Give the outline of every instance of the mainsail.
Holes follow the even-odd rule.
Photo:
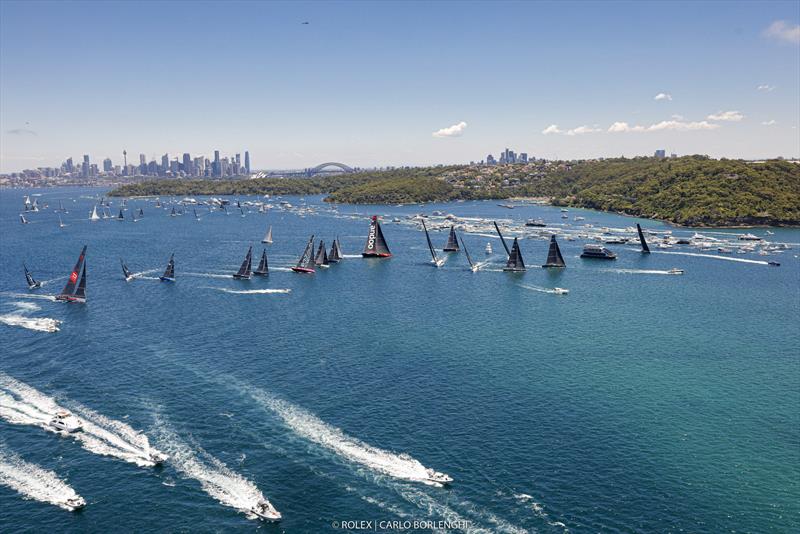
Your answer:
[[[384,258],[389,257],[392,255],[382,233],[381,227],[378,221],[377,216],[373,216],[371,220],[369,232],[365,247],[362,253],[362,257],[377,257]]]
[[[93,208],[93,210],[90,217],[90,221],[96,221],[100,220],[100,218],[97,212],[97,208],[96,204]]]
[[[511,253],[504,239],[496,222],[493,222],[494,225],[503,245],[509,257]]]
[[[295,267],[290,268],[294,271],[302,273],[314,273],[314,258],[313,254],[314,242],[314,235],[312,235],[309,240],[305,248],[303,253]]]
[[[270,225],[267,232],[265,236],[262,240],[261,242],[266,244],[270,244],[273,242],[272,235],[272,226]]]
[[[268,274],[268,261],[267,256],[266,249],[264,249],[258,266],[254,272],[253,270],[253,275],[264,276]]]
[[[232,276],[236,279],[250,279],[251,275],[252,263],[252,246],[250,246],[246,256],[238,271]]]
[[[29,289],[33,289],[41,287],[41,282],[36,281],[28,270],[25,264],[23,264],[25,272],[26,279],[29,287]]]
[[[84,261],[80,282],[73,297],[73,299],[79,302],[85,302],[86,298],[86,264]]]
[[[164,273],[160,278],[161,281],[175,282],[175,272],[174,253],[172,253],[168,262],[168,264]]]
[[[333,240],[333,241],[328,259],[329,263],[338,263],[342,258],[341,250],[338,241],[338,237]]]
[[[422,222],[424,231],[426,236],[427,243],[432,257],[432,261],[437,267],[441,264],[436,254],[435,250],[433,246],[424,220]]]
[[[637,222],[637,229],[642,248],[642,253],[650,253],[650,250],[644,236],[641,226]]]
[[[550,243],[549,247],[548,256],[546,262],[542,267],[547,268],[562,268],[566,267],[566,265],[560,251],[555,235],[551,235]]]
[[[459,247],[456,233],[453,225],[451,225],[447,243],[443,250],[446,252],[459,252]]]
[[[120,220],[124,220],[124,216],[122,208],[121,210],[120,208],[119,213],[117,219]]]
[[[518,238],[515,237],[506,267],[505,266],[504,271],[525,271],[526,269],[522,257],[518,242]]]
[[[314,261],[316,265],[325,267],[329,265],[328,257],[324,242],[323,240],[320,240],[316,255]]]
[[[71,301],[75,300],[74,297],[75,289],[81,275],[82,269],[84,264],[87,247],[85,244],[74,267],[65,286],[60,294],[56,296],[56,300]]]

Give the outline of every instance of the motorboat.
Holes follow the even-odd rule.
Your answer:
[[[493,250],[490,242],[487,242],[485,249],[485,254],[487,255],[491,255],[493,252]]]
[[[733,252],[732,249],[724,247],[718,247],[717,250],[719,253],[728,254],[732,253]]]
[[[82,429],[82,425],[79,419],[66,410],[58,410],[48,424],[57,430],[69,433],[73,433]]]
[[[248,511],[253,514],[263,519],[271,521],[277,521],[283,518],[281,514],[268,500],[264,499],[259,501],[256,505],[252,506]]]
[[[684,274],[685,271],[682,269],[676,268],[672,268],[667,271],[670,274],[675,275],[679,275]]]
[[[148,451],[148,455],[151,462],[152,462],[157,466],[163,465],[169,458],[166,454],[162,453],[159,451],[153,449]]]
[[[582,258],[605,259],[612,260],[616,259],[616,254],[607,249],[601,245],[597,244],[585,244],[582,253],[580,256]]]
[[[70,508],[70,511],[75,511],[83,508],[86,506],[86,502],[83,498],[79,496],[71,497],[64,500],[64,505]]]
[[[740,240],[755,241],[761,241],[762,239],[763,238],[757,236],[750,233],[746,233],[741,235],[737,238]]]
[[[555,294],[568,294],[569,292],[569,290],[564,288],[556,287],[553,290]]]
[[[536,218],[538,219],[528,219],[525,224],[525,226],[532,227],[545,227],[547,226],[545,222],[540,218]]]
[[[430,468],[426,468],[427,481],[434,482],[439,484],[446,485],[452,483],[453,481],[452,477],[443,473],[434,470]]]
[[[768,264],[770,266],[776,266],[774,267],[780,266],[780,263],[775,261],[769,261]]]

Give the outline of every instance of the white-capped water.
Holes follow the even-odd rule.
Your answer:
[[[0,323],[12,326],[16,326],[36,331],[42,332],[53,333],[59,331],[59,327],[61,321],[50,318],[44,318],[28,317],[21,314],[10,314],[0,315]]]
[[[25,461],[9,450],[0,441],[0,484],[10,487],[27,498],[55,505],[71,512],[75,508],[67,503],[69,499],[78,500],[82,498],[65,482],[54,472]]]
[[[242,294],[246,295],[257,294],[287,294],[291,292],[291,289],[262,289],[240,290],[235,290],[226,288],[214,287],[207,287],[204,289],[212,289],[231,294]]]

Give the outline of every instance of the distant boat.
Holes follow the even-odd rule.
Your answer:
[[[89,219],[90,221],[95,222],[100,220],[100,218],[97,212],[97,208],[96,204],[93,208],[92,212]]]
[[[174,253],[172,253],[168,262],[168,264],[163,275],[158,278],[163,282],[175,282],[175,272]]]
[[[63,205],[63,201],[59,200],[59,208],[55,211],[63,213],[67,213],[67,211],[64,207]]]
[[[120,209],[117,218],[118,221],[124,221],[124,216],[123,211],[124,210]]]
[[[250,246],[248,250],[247,254],[238,271],[233,276],[234,279],[244,279],[248,280],[251,278],[252,262],[252,246]]]
[[[540,218],[536,218],[538,219],[528,219],[525,224],[525,226],[532,227],[545,227],[547,226],[545,222]]]
[[[445,261],[438,259],[435,249],[432,244],[424,219],[423,218],[422,222],[427,242],[432,258],[432,263],[437,267],[441,267]]]
[[[312,234],[296,266],[292,267],[291,270],[298,273],[302,273],[311,274],[315,273],[314,265],[315,265],[313,254],[314,236]]]
[[[546,262],[542,267],[545,268],[565,268],[566,266],[556,239],[556,235],[551,235],[548,256]]]
[[[672,268],[666,272],[668,272],[668,274],[676,275],[679,275],[684,274],[684,270],[682,269],[676,268]]]
[[[143,210],[141,207],[138,211],[138,214],[140,218],[143,217],[144,213],[143,214]]]
[[[156,209],[157,208],[161,208],[162,207],[162,203],[161,205],[160,200],[157,200],[155,204]]]
[[[131,281],[134,277],[133,273],[128,269],[126,265],[122,259],[120,259],[121,265],[126,282],[127,281]]]
[[[490,242],[487,242],[485,249],[485,253],[486,255],[490,255],[493,254],[493,249]]]
[[[463,240],[463,237],[460,237],[461,245],[461,246],[464,250],[467,259],[471,270],[475,273],[478,269],[478,265],[474,263]]]
[[[107,219],[111,217],[110,216],[107,212],[107,208],[101,204],[101,210],[102,214],[101,218],[103,219]]]
[[[650,254],[650,250],[644,236],[641,226],[637,222],[637,225],[636,225],[639,238],[642,248],[642,253]]]
[[[24,215],[20,214],[20,220],[22,224],[29,224]]]
[[[580,257],[582,258],[599,259],[616,260],[616,254],[607,249],[601,245],[597,244],[585,244]]]
[[[272,232],[272,226],[270,225],[266,234],[262,240],[260,241],[263,243],[267,244],[271,244],[273,243]]]
[[[327,253],[324,242],[323,240],[320,240],[314,262],[317,266],[325,268],[329,268],[329,262]]]
[[[66,226],[63,222],[60,215],[59,216],[59,228],[64,228]]]
[[[197,212],[196,209],[197,208],[193,208],[193,212],[196,220],[199,221],[200,221],[200,217]]]
[[[763,238],[757,236],[750,233],[746,233],[744,234],[739,236],[738,239],[740,240],[757,241],[761,241],[762,239]]]
[[[518,240],[519,239],[515,237],[509,256],[506,267],[502,270],[513,272],[521,272],[526,270],[519,246]]]
[[[365,247],[362,253],[362,257],[368,257],[387,258],[392,256],[382,232],[377,216],[373,216],[371,220],[369,232]]]
[[[41,287],[41,282],[35,280],[32,275],[27,268],[25,264],[23,264],[25,272],[26,280],[30,289],[36,289]]]
[[[338,237],[333,240],[333,241],[328,259],[329,263],[337,263],[343,259],[343,257],[339,243]]]
[[[241,217],[245,217],[245,213],[242,207],[240,206],[239,208],[241,213]]]
[[[447,243],[442,251],[449,252],[458,252],[459,248],[457,236],[453,225],[451,225]]]
[[[259,263],[257,267],[252,274],[258,276],[264,276],[268,275],[268,261],[267,256],[266,249],[264,249]]]
[[[170,216],[173,217],[177,216],[177,213],[175,207],[173,206],[171,211]]]
[[[86,299],[86,269],[85,258],[87,247],[88,246],[84,245],[77,261],[61,293],[54,298],[58,301],[80,303],[84,303]]]

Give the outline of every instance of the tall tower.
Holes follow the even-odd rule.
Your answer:
[[[246,174],[249,175],[251,171],[250,168],[250,158],[249,151],[245,151],[244,163],[245,169]]]
[[[123,152],[124,160],[124,165],[127,169],[127,152],[124,148]]]

